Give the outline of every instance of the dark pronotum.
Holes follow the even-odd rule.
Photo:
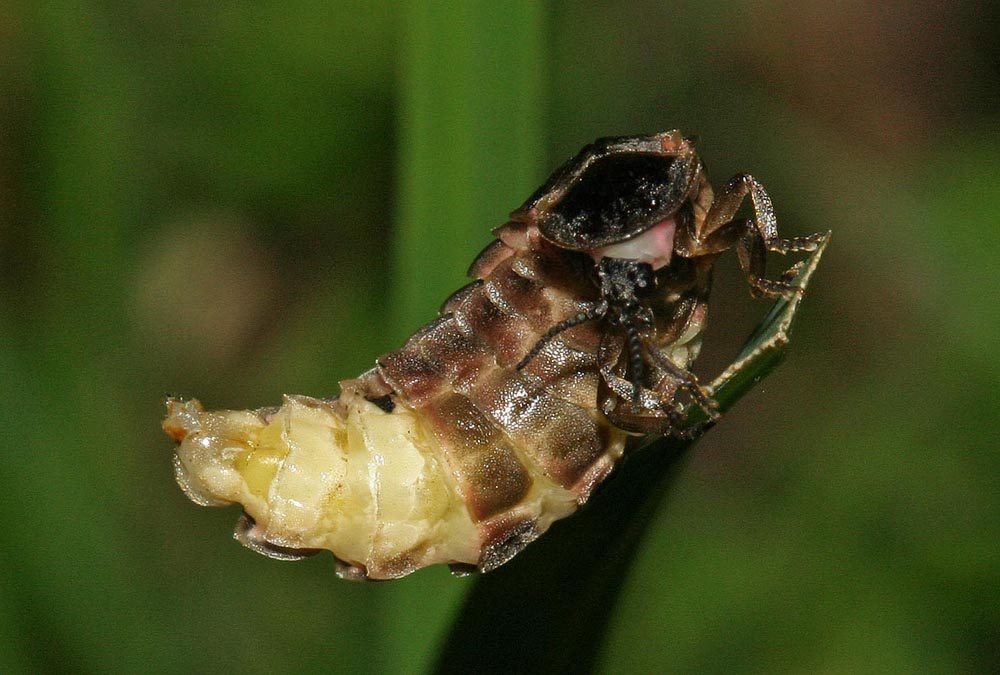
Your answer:
[[[297,558],[326,548],[335,554],[343,577],[393,579],[435,562],[488,571],[505,562],[557,520],[574,512],[613,468],[636,433],[691,434],[683,410],[693,404],[714,417],[714,402],[689,371],[706,321],[711,272],[717,256],[734,247],[754,295],[779,296],[795,292],[789,282],[764,279],[767,252],[812,251],[822,238],[779,239],[770,198],[753,176],[737,175],[715,197],[692,142],[675,131],[655,135],[597,140],[567,162],[499,228],[469,269],[474,281],[448,298],[437,318],[358,378],[341,382],[340,394],[330,400],[288,395],[279,409],[206,412],[197,400],[170,399],[164,427],[179,443],[176,458],[177,480],[188,495],[200,504],[240,503],[245,511],[236,536],[251,548],[279,558]],[[747,195],[752,206],[749,218],[735,218]]]

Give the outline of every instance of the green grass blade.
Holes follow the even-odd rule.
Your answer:
[[[727,410],[784,359],[792,325],[806,288],[831,237],[829,232],[816,250],[804,263],[794,281],[803,291],[789,299],[779,299],[774,304],[743,347],[731,365],[712,382],[709,388],[721,411]]]
[[[442,301],[452,292],[467,282],[464,274],[474,255],[490,241],[489,229],[503,223],[507,214],[529,195],[542,175],[543,16],[539,4],[523,1],[504,3],[438,3],[425,1],[409,3],[402,48],[403,77],[401,82],[399,202],[396,236],[393,324],[407,333],[430,319]]]
[[[529,195],[542,176],[543,24],[542,6],[525,0],[503,3],[471,2],[433,2],[421,0],[408,4],[402,25],[399,194],[391,303],[394,309],[385,326],[401,338],[436,316],[437,309],[446,297],[469,281],[464,274],[475,255],[491,240],[490,229],[503,223],[507,214]],[[427,647],[438,642],[469,583],[456,581],[443,569],[426,570],[384,589],[393,610],[385,617],[383,666],[387,672],[414,672],[424,669],[433,651]]]
[[[660,438],[634,451],[581,512],[554,525],[552,530],[501,569],[479,578],[453,628],[438,661],[438,673],[464,673],[481,671],[486,665],[491,672],[543,673],[552,674],[589,672],[596,664],[619,591],[653,514],[668,491],[692,441]],[[801,294],[790,300],[779,300],[745,346],[734,368],[727,369],[712,385],[723,409],[730,407],[779,362],[788,344],[788,334],[801,301]],[[826,246],[826,240],[807,260],[795,282],[804,292]]]

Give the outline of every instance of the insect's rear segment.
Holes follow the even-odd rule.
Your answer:
[[[180,442],[176,456],[177,480],[190,498],[204,505],[242,504],[246,516],[237,527],[236,538],[256,551],[279,558],[296,558],[327,548],[349,564],[341,567],[343,576],[359,576],[366,569],[373,578],[390,578],[430,563],[477,560],[476,531],[440,458],[426,451],[425,425],[405,408],[390,415],[348,391],[341,407],[306,397],[288,396],[278,410],[205,412],[197,401],[168,400],[168,416],[163,426]]]
[[[585,501],[622,455],[629,432],[688,434],[682,409],[690,402],[714,416],[714,404],[688,369],[697,354],[706,317],[711,271],[716,257],[734,245],[755,294],[779,295],[791,292],[788,284],[763,280],[766,251],[808,250],[815,239],[779,240],[768,197],[752,176],[737,176],[715,200],[692,144],[675,131],[653,136],[600,140],[563,165],[496,233],[497,239],[475,260],[469,273],[478,280],[448,298],[440,317],[413,335],[404,347],[381,357],[375,369],[342,384],[339,398],[328,400],[288,396],[280,410],[205,412],[197,401],[169,400],[165,429],[178,441],[177,479],[190,497],[201,504],[241,503],[246,514],[236,536],[254,550],[285,559],[328,549],[341,561],[340,574],[352,578],[394,578],[439,561],[492,570]],[[754,203],[753,219],[732,219],[747,194]]]

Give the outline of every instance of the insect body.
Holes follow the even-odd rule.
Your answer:
[[[297,558],[325,549],[334,552],[342,577],[392,579],[437,562],[488,572],[507,561],[557,520],[574,512],[616,465],[630,438],[641,433],[691,435],[683,410],[693,404],[715,418],[715,404],[688,369],[699,350],[713,265],[719,255],[734,247],[755,297],[793,294],[790,283],[764,279],[766,252],[812,251],[821,238],[779,239],[770,198],[753,176],[737,175],[715,198],[692,142],[675,131],[655,135],[597,140],[567,162],[499,228],[469,269],[474,281],[448,298],[438,317],[357,379],[341,382],[341,395],[330,400],[288,395],[280,409],[206,412],[197,400],[170,399],[164,427],[179,443],[176,458],[177,481],[191,498],[202,504],[240,503],[245,511],[235,534],[246,546],[278,558]],[[747,195],[753,208],[748,218],[734,217]]]

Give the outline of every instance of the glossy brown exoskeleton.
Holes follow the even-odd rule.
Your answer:
[[[691,140],[675,131],[648,136],[600,139],[564,164],[494,233],[496,238],[474,261],[469,272],[475,281],[449,297],[439,316],[357,379],[342,382],[339,398],[323,400],[289,396],[280,410],[206,413],[196,401],[170,401],[166,428],[179,442],[178,479],[191,497],[203,503],[241,502],[247,514],[237,536],[256,550],[282,558],[329,548],[341,562],[341,574],[353,578],[393,578],[438,561],[490,570],[508,560],[558,519],[573,512],[608,474],[635,433],[689,435],[698,431],[685,425],[685,409],[694,404],[714,419],[716,406],[689,369],[701,346],[713,264],[721,254],[734,247],[754,296],[781,296],[796,292],[785,274],[779,281],[764,279],[767,252],[813,251],[822,237],[780,239],[770,199],[756,178],[738,174],[715,196]],[[735,217],[749,195],[749,217]]]

